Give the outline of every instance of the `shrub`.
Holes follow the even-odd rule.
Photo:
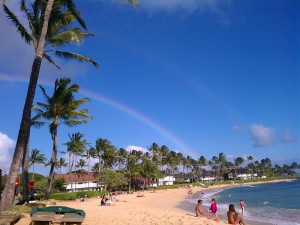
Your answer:
[[[60,200],[66,200],[64,201],[71,200],[75,200],[77,196],[76,192],[71,192],[67,193],[59,193],[51,194],[50,197],[51,199]]]
[[[83,198],[86,197],[96,197],[100,195],[101,194],[97,191],[83,191],[79,192],[76,192],[78,198],[79,197]]]

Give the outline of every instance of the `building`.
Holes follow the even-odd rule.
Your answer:
[[[228,178],[231,179],[242,179],[242,180],[258,178],[258,177],[257,173],[251,173],[249,170],[245,169],[234,169],[228,174]],[[263,178],[262,176],[261,178]]]
[[[92,172],[77,172],[79,173],[59,174],[55,174],[54,176],[54,180],[56,180],[60,178],[64,178],[66,191],[72,192],[75,191],[97,190],[98,191],[103,189],[105,185],[101,185],[97,184],[97,179],[98,173]]]

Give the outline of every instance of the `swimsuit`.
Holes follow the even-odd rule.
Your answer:
[[[217,211],[217,205],[215,204],[211,204],[211,208],[209,209],[213,212],[211,213],[216,213]]]

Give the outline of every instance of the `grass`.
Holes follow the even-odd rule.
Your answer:
[[[32,210],[30,207],[21,205],[13,205],[12,207],[7,210],[1,213],[4,215],[15,214],[30,213],[31,213],[31,209]]]

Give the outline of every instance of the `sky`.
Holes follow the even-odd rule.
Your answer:
[[[257,161],[267,157],[274,163],[283,164],[300,163],[300,100],[300,0],[259,0],[245,1],[231,0],[227,1],[215,0],[140,0],[137,9],[122,1],[84,0],[75,2],[88,26],[88,31],[96,36],[85,39],[81,44],[64,49],[89,56],[99,63],[100,67],[96,69],[90,64],[54,59],[63,68],[59,70],[43,60],[38,84],[46,88],[48,95],[52,94],[55,79],[63,77],[71,77],[73,83],[80,84],[80,91],[76,98],[88,97],[92,101],[84,106],[94,118],[87,123],[73,128],[61,126],[58,131],[59,137],[59,151],[66,151],[65,143],[69,140],[68,134],[80,132],[93,147],[97,138],[105,138],[118,148],[145,150],[154,142],[197,159],[202,155],[209,159],[223,152],[230,161],[239,156],[246,157],[250,155]],[[0,169],[8,171],[16,142],[34,54],[34,48],[26,44],[17,33],[15,26],[4,16],[2,8],[0,14],[0,100],[1,104],[0,119]],[[31,130],[30,149],[39,149],[49,158],[51,153],[52,142],[48,126]],[[8,4],[21,21],[27,22],[18,10],[19,1],[11,0]],[[44,101],[40,88],[37,88],[34,103]],[[39,165],[34,170],[46,175],[49,169]],[[60,153],[59,157],[67,157]]]

